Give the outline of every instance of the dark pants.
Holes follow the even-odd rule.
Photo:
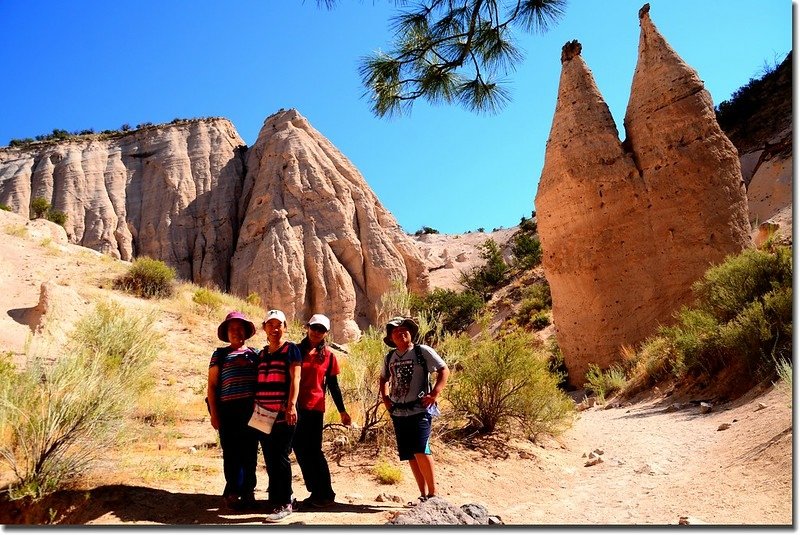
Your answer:
[[[293,441],[293,448],[304,479],[307,490],[311,493],[311,498],[320,499],[335,499],[335,494],[332,488],[329,467],[322,450],[323,412],[311,410],[299,410],[295,435]]]
[[[285,420],[285,415],[281,414],[278,418],[284,421],[274,423],[270,434],[258,433],[264,457],[269,482],[267,490],[269,502],[276,505],[282,505],[292,503],[292,479],[291,462],[289,457],[291,450],[292,441],[295,431],[295,426],[289,426]]]
[[[258,442],[258,432],[247,425],[253,410],[253,399],[248,400],[237,400],[220,403],[219,410],[220,414],[219,433],[223,457],[223,470],[226,482],[223,496],[231,495],[244,496],[252,494],[256,486],[256,473]]]

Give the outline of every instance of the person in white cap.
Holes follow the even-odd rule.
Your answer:
[[[335,494],[332,488],[330,470],[322,449],[322,437],[326,390],[330,392],[332,398],[338,410],[342,423],[348,427],[351,423],[351,419],[345,408],[337,377],[340,372],[340,367],[335,355],[326,344],[326,338],[331,326],[329,318],[322,314],[315,314],[307,321],[307,336],[300,342],[299,347],[303,357],[298,402],[298,421],[293,442],[293,448],[310,496],[301,502],[301,508],[323,508],[332,505],[335,500]]]
[[[285,315],[282,311],[273,309],[268,311],[262,326],[267,335],[268,343],[260,352],[259,359],[255,403],[264,409],[278,413],[269,433],[258,432],[269,480],[268,491],[269,512],[263,521],[267,523],[280,521],[292,513],[292,475],[290,458],[291,446],[297,420],[296,405],[299,393],[300,373],[302,358],[298,348],[293,342],[283,341],[287,324]]]

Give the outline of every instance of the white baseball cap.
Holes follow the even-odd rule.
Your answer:
[[[308,320],[307,324],[308,326],[315,325],[320,325],[324,327],[328,332],[330,329],[330,319],[322,314],[315,314]]]
[[[277,319],[281,321],[285,325],[287,324],[285,315],[281,310],[273,309],[268,311],[266,316],[262,323],[265,324],[272,319]]]

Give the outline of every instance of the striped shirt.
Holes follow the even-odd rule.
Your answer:
[[[258,405],[269,410],[281,412],[285,410],[288,401],[291,378],[289,372],[290,365],[299,365],[303,362],[299,348],[293,342],[285,342],[275,353],[268,352],[268,346],[263,348],[259,355],[257,380],[255,397]]]
[[[244,346],[232,352],[230,347],[216,349],[212,355],[209,368],[219,365],[219,401],[224,402],[240,399],[250,399],[254,398],[257,375],[257,364],[258,354],[254,348]]]

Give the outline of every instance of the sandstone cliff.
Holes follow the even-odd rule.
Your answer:
[[[114,139],[85,139],[37,144],[28,149],[0,149],[0,202],[27,216],[32,198],[42,197],[68,216],[65,226],[70,241],[126,260],[145,255],[163,260],[175,267],[181,277],[198,283],[227,287],[229,260],[232,254],[240,218],[236,201],[241,194],[243,165],[240,148],[245,144],[227,119],[208,119],[141,129]]]
[[[241,211],[246,213],[231,266],[231,291],[241,295],[257,292],[266,308],[281,308],[290,316],[303,321],[316,312],[325,312],[333,321],[333,335],[337,340],[351,339],[367,326],[377,322],[381,297],[390,287],[393,280],[403,281],[411,291],[419,292],[428,290],[428,275],[421,255],[390,213],[383,207],[356,168],[295,110],[279,112],[266,120],[255,145],[248,151],[247,168]]]
[[[746,201],[737,152],[716,123],[711,98],[696,73],[682,61],[651,23],[646,5],[640,13],[641,31],[637,66],[625,119],[626,142],[620,142],[614,121],[582,57],[578,42],[567,43],[562,53],[562,70],[557,104],[536,199],[538,228],[544,252],[543,265],[551,288],[556,331],[572,385],[581,386],[590,362],[605,368],[619,358],[619,347],[639,343],[660,324],[669,322],[674,311],[691,298],[689,288],[710,265],[750,244]]]

